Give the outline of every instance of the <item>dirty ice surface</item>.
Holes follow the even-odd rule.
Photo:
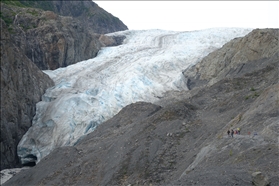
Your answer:
[[[48,89],[42,98],[41,102],[37,103],[37,108],[32,126],[24,136],[18,146],[18,154],[23,164],[33,162],[38,162],[55,148],[60,146],[73,145],[84,135],[94,130],[96,126],[107,120],[119,112],[122,108],[131,103],[139,101],[153,102],[157,101],[164,92],[171,90],[188,90],[181,72],[188,67],[196,63],[209,53],[221,47],[227,42],[234,38],[243,36],[249,33],[253,29],[233,28],[213,28],[213,29],[185,32],[179,32],[160,30],[131,30],[112,33],[106,35],[112,35],[127,36],[122,45],[113,47],[104,47],[95,58],[83,61],[67,67],[51,71],[44,71],[55,81],[55,86]]]

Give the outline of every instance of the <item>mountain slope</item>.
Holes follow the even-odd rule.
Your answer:
[[[70,65],[82,60],[94,57],[102,46],[98,39],[99,36],[91,31],[84,28],[81,22],[77,21],[70,17],[66,17],[60,16],[50,11],[43,11],[39,9],[29,8],[25,8],[7,5],[2,3],[1,8],[2,18],[5,20],[12,20],[12,23],[6,22],[9,31],[12,37],[12,42],[24,52],[26,56],[42,70],[45,69],[54,69]]]
[[[220,49],[215,52],[210,54],[205,58],[198,64],[184,71],[185,76],[188,80],[188,85],[190,89],[200,82],[207,83],[208,85],[212,85],[222,79],[242,76],[244,73],[248,73],[256,68],[261,69],[266,65],[265,59],[274,56],[278,51],[278,33],[277,29],[256,29],[244,38],[236,38],[234,42],[230,42]]]
[[[36,103],[39,102],[46,89],[54,85],[54,82],[45,74],[38,69],[36,65],[29,60],[24,54],[22,50],[14,45],[11,40],[12,40],[7,27],[3,20],[0,20],[1,24],[1,169],[16,167],[21,166],[17,154],[17,146],[19,141],[31,125],[32,120],[36,110]]]
[[[82,185],[205,185],[252,185],[251,173],[259,171],[268,176],[272,186],[279,182],[278,171],[278,120],[279,116],[278,91],[278,45],[271,45],[263,39],[268,36],[269,40],[278,39],[278,30],[268,30],[255,30],[250,34],[240,39],[233,40],[220,49],[208,55],[203,61],[210,63],[209,57],[221,51],[230,50],[246,55],[250,52],[242,47],[234,47],[242,45],[241,40],[251,39],[251,41],[262,43],[255,48],[262,48],[266,51],[275,51],[267,56],[260,56],[242,63],[250,67],[242,70],[235,77],[233,72],[230,77],[221,77],[215,83],[198,86],[198,84],[189,91],[169,92],[155,104],[140,102],[129,105],[120,111],[117,115],[100,125],[92,132],[78,142],[75,146],[58,148],[40,161],[35,167],[21,172],[8,181],[6,185],[23,184],[41,184],[46,185],[50,184],[61,185],[69,184]],[[227,129],[235,129],[241,127],[241,134],[232,138],[226,135]],[[233,65],[228,68],[224,67],[219,69],[220,73],[225,69],[231,72],[239,66],[231,60],[227,63]],[[196,77],[192,77],[191,81],[196,82]],[[219,61],[225,61],[225,58],[220,57]],[[175,99],[171,97],[175,95]]]
[[[128,28],[123,22],[106,11],[90,0],[76,1],[65,1],[61,0],[55,1],[27,1],[19,0],[24,5],[45,10],[49,10],[59,15],[72,17],[82,22],[84,29],[91,29],[95,33],[103,34],[115,32],[123,30],[128,30]]]
[[[56,3],[66,7],[60,9],[71,8],[81,6],[87,6],[88,8],[86,13],[90,14],[94,10],[96,15],[103,14],[107,15],[111,21],[103,30],[96,25],[95,29],[101,32],[111,32],[118,30],[126,29],[126,26],[119,20],[100,8],[91,1],[70,2],[54,1],[15,1],[6,0],[1,2],[1,10],[0,14],[1,28],[1,165],[1,169],[17,167],[22,166],[17,155],[17,146],[19,141],[32,124],[32,120],[36,112],[36,103],[41,102],[41,97],[46,89],[54,85],[53,81],[39,69],[55,69],[64,66],[70,65],[82,60],[95,57],[101,47],[106,46],[105,42],[98,40],[102,35],[94,33],[89,27],[94,26],[94,20],[83,19],[85,15],[84,9],[80,9],[82,16],[78,18],[83,21],[74,18],[75,11],[71,12],[68,16],[61,16],[51,11],[51,7]],[[116,38],[104,37],[110,42],[109,45],[116,45],[121,43],[124,38]],[[40,4],[41,6],[37,8],[33,7]],[[101,19],[95,19],[99,23]],[[84,25],[89,21],[88,25]]]
[[[24,164],[31,161],[36,163],[54,149],[61,146],[69,145],[73,145],[84,135],[93,131],[100,124],[119,112],[126,105],[139,101],[153,102],[159,99],[165,91],[174,90],[188,90],[181,72],[186,66],[194,64],[200,59],[211,51],[237,36],[242,36],[249,32],[249,29],[222,28],[224,29],[210,29],[201,31],[189,32],[177,32],[158,30],[136,31],[126,31],[110,34],[108,36],[124,36],[127,38],[121,46],[103,48],[96,58],[85,61],[63,68],[58,69],[54,71],[45,71],[55,82],[55,86],[48,90],[44,96],[41,102],[37,104],[37,112],[33,121],[33,125],[22,139],[18,147],[18,154]]]
[[[12,37],[12,42],[24,52],[26,56],[38,66],[41,70],[54,69],[61,67],[65,67],[83,60],[89,59],[95,57],[100,49],[105,45],[99,39],[102,35],[98,33],[103,33],[126,30],[127,28],[121,21],[110,14],[91,1],[8,1],[4,1],[1,5],[1,17],[6,23],[8,30]],[[106,19],[102,19],[102,15],[106,17]]]

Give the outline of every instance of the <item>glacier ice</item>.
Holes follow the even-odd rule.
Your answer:
[[[180,32],[161,30],[130,30],[113,33],[106,35],[118,35],[127,37],[121,46],[105,47],[99,51],[97,57],[74,64],[67,67],[51,71],[43,71],[47,74],[54,80],[55,86],[49,88],[43,96],[41,102],[37,103],[36,108],[36,114],[33,119],[32,126],[23,137],[18,146],[18,154],[23,164],[30,162],[38,162],[55,148],[60,146],[73,145],[84,135],[93,131],[100,124],[119,112],[122,108],[131,103],[139,101],[153,102],[157,101],[164,92],[171,90],[188,90],[182,75],[183,70],[201,60],[204,56],[220,47],[230,40],[237,37],[242,37],[248,33],[253,29],[235,28],[213,28],[211,29],[187,32]]]

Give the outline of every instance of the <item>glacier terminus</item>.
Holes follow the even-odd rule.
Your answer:
[[[161,30],[131,30],[123,31],[107,34],[109,36],[125,36],[126,38],[120,46],[106,47],[101,49],[95,58],[79,62],[69,66],[51,71],[43,71],[47,74],[54,80],[55,86],[49,88],[43,96],[41,102],[37,103],[36,108],[36,114],[33,119],[32,126],[23,137],[18,146],[18,155],[23,165],[32,162],[37,163],[54,149],[63,146],[74,145],[85,135],[93,131],[98,125],[114,116],[124,107],[132,103],[140,101],[150,102],[154,103],[163,96],[164,92],[174,90],[187,90],[187,85],[184,77],[182,71],[195,64],[211,52],[221,47],[229,41],[237,37],[241,37],[249,33],[253,29],[245,28],[214,28],[204,30],[180,32]]]

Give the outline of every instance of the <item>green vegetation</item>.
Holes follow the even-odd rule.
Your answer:
[[[29,26],[31,25],[26,25],[28,26],[23,26],[21,27],[25,30],[23,31],[26,31],[30,29],[36,28],[36,26],[34,25]]]
[[[8,28],[9,33],[14,34],[15,33],[13,28],[11,27]]]
[[[26,12],[34,16],[38,16],[39,15],[38,11],[37,11],[34,9],[28,9]]]
[[[9,5],[21,7],[27,7],[20,2],[21,1],[15,0],[1,0],[1,4],[2,3]]]
[[[233,154],[232,149],[230,149],[229,155],[232,156]]]
[[[19,1],[3,0],[5,1],[0,1],[2,2],[6,5],[2,9],[0,13],[0,17],[6,24],[10,33],[14,33],[15,29],[14,26],[16,27],[18,26],[22,28],[24,30],[32,29],[37,27],[36,23],[32,23],[30,19],[29,19],[26,21],[22,21],[22,19],[19,19],[23,16],[24,17],[29,14],[35,17],[38,17],[40,14],[40,10],[39,10],[35,8],[29,8],[24,5]],[[13,26],[12,26],[15,19],[17,19],[16,22],[17,24]],[[18,16],[20,17],[15,17]],[[31,16],[26,16],[29,17]]]
[[[189,128],[185,126],[185,131],[186,133],[191,131],[190,130]]]
[[[259,97],[260,94],[256,91],[254,87],[251,87],[250,90],[251,91],[255,92],[254,93],[246,96],[245,99],[246,100],[248,100],[250,98],[254,98]]]
[[[238,121],[239,123],[241,121],[243,114],[239,114]]]
[[[0,12],[0,18],[4,20],[7,25],[8,26],[12,24],[13,22],[12,18],[5,16],[2,15],[2,12]]]
[[[27,7],[38,8],[44,10],[54,11],[54,6],[51,1],[42,1],[32,0],[24,1],[20,0],[20,3]]]
[[[253,98],[259,97],[261,95],[257,92],[256,91],[252,97]]]
[[[37,8],[44,10],[54,11],[54,6],[51,1],[44,1],[30,0],[26,1],[20,0],[0,0],[2,1],[0,2],[5,4],[14,6],[28,8],[26,7]]]
[[[255,98],[259,96],[259,95],[258,91],[257,93],[254,87],[251,87],[250,90],[251,91],[255,92],[254,93],[246,96],[245,99],[246,100],[248,100],[250,98]]]

